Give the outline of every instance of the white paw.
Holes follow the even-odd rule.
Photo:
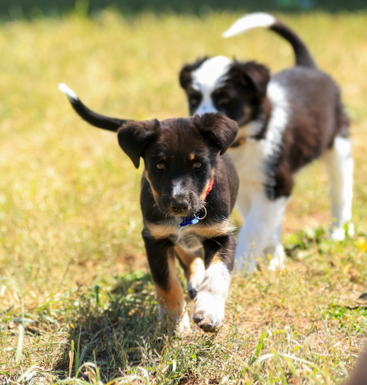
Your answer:
[[[347,226],[347,230],[345,230],[345,226],[337,228],[338,227],[336,227],[331,230],[331,239],[335,241],[342,241],[345,239],[346,233],[351,237],[353,237],[355,233],[354,231],[354,227],[353,223],[348,223]]]
[[[348,228],[347,232],[350,237],[354,237],[355,233],[354,228],[354,224],[352,223],[348,223]]]
[[[186,310],[186,303],[184,302],[182,307],[177,308],[173,311],[168,310],[164,305],[158,303],[158,316],[160,320],[162,320],[167,317],[175,324],[177,334],[188,334],[191,332],[190,321],[188,314]]]
[[[331,235],[331,239],[334,241],[343,241],[345,238],[345,231],[343,227],[339,228],[336,228],[332,230]]]
[[[218,330],[222,325],[224,320],[225,306],[225,299],[214,295],[208,292],[199,292],[195,300],[194,310],[193,317],[194,322],[205,332],[214,332]]]
[[[275,250],[271,260],[268,266],[268,268],[270,271],[274,271],[278,269],[283,269],[285,266],[285,254],[283,246],[280,244],[279,243],[275,249]]]
[[[345,229],[343,228],[334,228],[331,233],[331,239],[335,241],[343,241],[345,238]]]

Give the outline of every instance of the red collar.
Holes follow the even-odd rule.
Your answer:
[[[212,191],[214,183],[214,178],[213,178],[210,183],[208,187],[208,189],[206,193],[206,195],[204,199],[205,201],[206,199],[211,191]]]

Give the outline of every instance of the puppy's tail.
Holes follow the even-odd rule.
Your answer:
[[[126,122],[130,121],[132,120],[125,120],[114,118],[110,118],[96,113],[91,110],[83,104],[75,92],[67,87],[65,84],[60,84],[59,89],[66,95],[72,106],[78,115],[84,120],[90,124],[99,128],[107,130],[114,132],[117,132],[120,127]]]
[[[236,21],[222,36],[226,38],[238,35],[255,28],[268,28],[284,38],[292,45],[295,55],[296,61],[296,65],[312,68],[316,68],[316,64],[309,51],[303,42],[294,31],[271,15],[266,13],[253,13],[244,16]]]

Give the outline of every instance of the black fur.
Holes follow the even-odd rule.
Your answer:
[[[214,257],[226,266],[230,273],[234,267],[235,240],[229,220],[238,192],[239,182],[237,173],[226,151],[236,136],[238,129],[237,123],[221,114],[205,114],[200,117],[185,118],[136,122],[127,122],[120,127],[117,134],[119,145],[132,161],[135,167],[139,168],[140,158],[144,159],[145,171],[142,178],[140,201],[144,225],[142,233],[152,275],[157,292],[166,302],[166,308],[177,313],[178,301],[183,301],[178,290],[174,290],[172,282],[176,282],[171,268],[175,254],[175,245],[185,252],[193,254],[199,247],[204,249],[205,267],[209,267]],[[204,331],[214,331],[220,320],[204,321],[198,312],[193,318]],[[191,217],[198,214],[202,220],[197,224],[192,224],[189,231],[181,230],[182,217]],[[102,121],[110,122],[109,118],[90,112],[88,116],[78,113],[90,123],[99,126],[90,116],[101,116]],[[194,296],[200,288],[192,286],[190,295]],[[209,183],[214,179],[214,184]]]
[[[68,99],[76,113],[84,120],[90,124],[96,127],[110,131],[117,132],[122,125],[127,122],[131,122],[132,120],[121,119],[115,118],[106,117],[95,112],[91,110],[86,106],[82,102],[79,98],[75,98],[68,96]]]
[[[283,196],[290,196],[294,182],[293,178],[295,172],[323,154],[327,149],[331,148],[337,135],[345,137],[349,135],[348,125],[349,121],[343,106],[339,88],[331,77],[325,73],[317,69],[313,59],[307,48],[298,36],[289,28],[277,20],[270,29],[289,41],[294,49],[296,60],[296,66],[285,70],[271,77],[267,67],[253,61],[241,62],[234,60],[223,75],[223,81],[212,91],[211,100],[217,111],[238,122],[240,128],[256,121],[257,125],[257,130],[247,135],[250,139],[261,140],[266,137],[269,122],[272,116],[272,105],[267,96],[267,88],[270,82],[275,82],[281,85],[286,94],[288,105],[288,120],[282,134],[282,143],[279,150],[264,166],[267,171],[267,181],[264,186],[265,191],[268,197],[273,200]],[[186,64],[179,75],[186,80],[179,82],[187,93],[190,115],[200,110],[201,94],[192,83],[192,75],[190,83],[190,75],[200,67],[206,61],[201,59],[192,65]],[[233,144],[234,149],[245,141],[240,136]]]

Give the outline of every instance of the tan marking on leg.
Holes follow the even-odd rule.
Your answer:
[[[166,238],[172,235],[176,235],[178,233],[178,229],[176,227],[151,223],[146,221],[145,225],[148,229],[150,233],[153,238],[158,239]]]
[[[173,318],[177,319],[183,317],[185,304],[184,296],[182,288],[178,278],[176,274],[176,270],[175,261],[173,254],[168,257],[168,286],[167,290],[162,289],[159,285],[155,285],[159,306],[159,315],[161,319],[167,311],[171,314]]]
[[[198,255],[194,253],[189,253],[183,250],[180,246],[176,245],[175,250],[182,263],[187,267],[185,273],[188,284],[188,289],[190,297],[193,298],[196,294],[202,281],[204,276],[205,270],[204,264],[202,258]]]
[[[156,202],[158,202],[160,197],[159,196],[158,192],[154,189],[152,184],[149,178],[149,174],[147,170],[145,170],[145,176],[148,182],[153,193],[154,198]]]

